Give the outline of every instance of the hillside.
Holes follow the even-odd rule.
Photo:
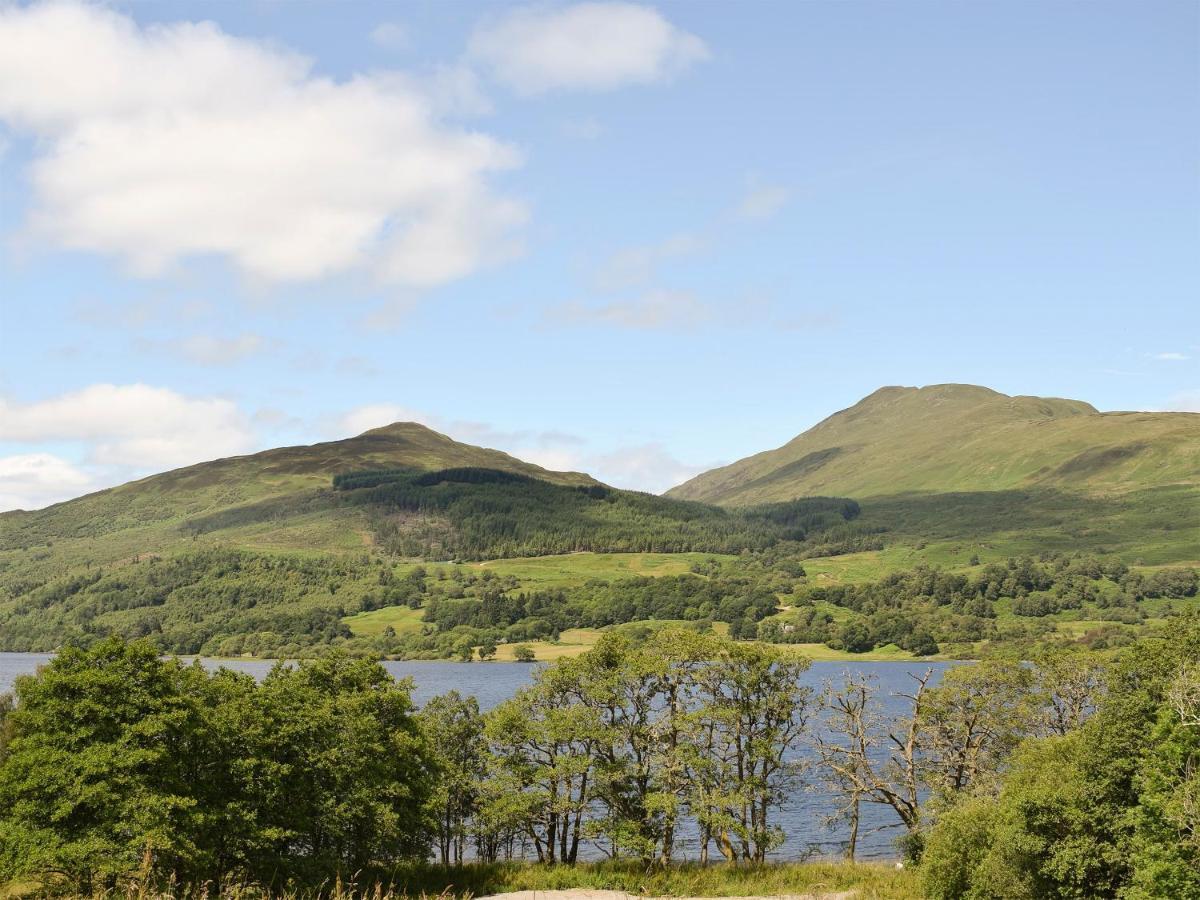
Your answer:
[[[950,384],[925,387],[885,387],[823,421],[782,446],[702,474],[668,492],[668,496],[732,506],[778,501],[801,496],[830,495],[864,498],[916,493],[987,492],[1020,489],[1048,489],[1106,496],[1155,487],[1200,485],[1200,414],[1123,412],[1101,413],[1087,403],[1071,400],[1006,395],[983,387]]]
[[[18,595],[48,578],[142,558],[213,549],[233,549],[275,553],[379,552],[407,558],[480,559],[582,551],[734,552],[765,547],[780,539],[797,539],[827,519],[844,522],[841,501],[807,501],[764,512],[733,512],[717,507],[610,488],[581,473],[553,472],[500,452],[464,444],[413,423],[398,423],[341,441],[286,448],[205,463],[157,475],[40,510],[0,515],[0,592]]]
[[[909,546],[930,562],[961,564],[978,551],[1012,555],[1050,551],[1116,553],[1129,561],[1159,564],[1200,561],[1200,413],[1100,412],[1083,401],[1007,395],[970,384],[921,387],[885,387],[820,423],[784,445],[703,474],[669,491],[667,496],[738,508],[800,496],[828,494],[857,499],[863,511],[855,526],[862,537],[840,550]]]
[[[197,531],[214,533],[212,538],[241,547],[272,550],[343,550],[364,547],[372,541],[364,510],[333,502],[332,477],[348,471],[407,468],[424,472],[453,467],[483,467],[528,476],[553,484],[569,486],[597,484],[594,479],[579,473],[551,472],[498,451],[460,443],[417,423],[394,423],[345,440],[273,449],[250,455],[215,460],[159,474],[42,509],[0,514],[0,582],[35,572],[60,572],[76,564],[104,564],[149,553],[165,552],[198,540]],[[195,527],[212,525],[224,516],[225,528]]]
[[[1195,595],[1195,576],[1153,572],[1154,568],[1200,560],[1200,489],[1197,485],[1197,415],[1103,414],[1078,401],[1007,397],[979,387],[885,388],[781,448],[709,474],[662,497],[614,489],[580,473],[551,472],[499,452],[459,443],[417,424],[396,424],[344,440],[214,461],[158,475],[41,510],[0,515],[0,650],[45,650],[110,634],[150,638],[166,651],[291,657],[331,644],[407,658],[461,657],[488,642],[535,642],[546,657],[587,646],[605,628],[678,620],[807,647],[806,652],[924,654],[943,644],[969,654],[980,640],[1020,638],[1024,619],[1056,616],[1130,630]],[[983,602],[982,566],[990,566],[998,606]],[[1033,557],[1055,560],[1038,578],[1010,574],[1033,572]],[[879,596],[846,592],[875,580]],[[911,598],[898,594],[903,571]]]

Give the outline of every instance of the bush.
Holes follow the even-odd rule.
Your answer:
[[[515,660],[521,662],[533,662],[535,659],[535,653],[532,647],[526,644],[518,644],[513,649]]]
[[[277,883],[296,876],[313,882],[375,865],[425,858],[430,843],[424,809],[433,778],[428,752],[415,723],[407,684],[397,684],[379,664],[335,655],[297,666],[278,665],[259,686],[248,676],[162,660],[151,644],[107,639],[86,650],[67,647],[38,674],[17,680],[17,708],[5,715],[3,757],[0,763],[0,864],[7,879],[36,878],[85,896],[152,881]]]

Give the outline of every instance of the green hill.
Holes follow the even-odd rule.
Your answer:
[[[42,509],[0,513],[0,583],[48,572],[56,574],[75,565],[101,565],[152,553],[172,552],[184,545],[218,542],[251,549],[312,551],[360,549],[372,543],[371,525],[363,509],[337,502],[331,484],[333,476],[347,471],[406,468],[424,472],[453,467],[483,467],[529,476],[553,484],[568,486],[597,484],[586,474],[549,471],[501,452],[460,443],[417,423],[397,423],[344,440],[275,449],[250,455],[221,459],[163,473]]]
[[[415,423],[399,423],[341,441],[286,448],[205,463],[161,474],[32,512],[18,511],[0,515],[0,590],[15,595],[51,577],[93,567],[213,548],[285,553],[380,552],[405,558],[482,559],[584,551],[731,552],[765,547],[781,538],[795,539],[831,517],[844,522],[840,502],[812,500],[763,512],[737,511],[610,488],[581,473],[550,471],[500,452],[463,444]]]
[[[153,638],[163,649],[181,653],[251,653],[289,656],[321,644],[351,640],[354,617],[384,610],[393,634],[378,634],[376,651],[447,655],[461,636],[453,629],[468,622],[432,627],[413,610],[437,597],[507,609],[518,590],[540,589],[538,573],[522,578],[483,569],[480,561],[559,554],[579,584],[594,578],[595,553],[693,554],[652,574],[685,573],[695,566],[716,564],[698,554],[765,550],[784,542],[793,547],[854,520],[860,510],[852,501],[821,497],[737,510],[610,488],[581,473],[551,472],[495,451],[461,444],[418,425],[400,423],[343,441],[277,450],[187,467],[37,511],[0,515],[0,650],[54,649],[66,641],[89,641],[108,634]],[[542,615],[522,614],[536,620],[533,637],[547,637],[559,630]],[[453,560],[425,578],[420,560]],[[542,593],[533,603],[559,606],[563,596]],[[410,643],[400,644],[394,626],[401,625]],[[724,615],[738,615],[743,607],[725,607]]]
[[[293,656],[332,642],[377,654],[443,658],[490,640],[535,641],[550,654],[564,630],[575,637],[636,620],[716,622],[738,634],[800,601],[804,642],[837,641],[851,613],[881,647],[928,633],[939,643],[964,644],[999,635],[992,608],[934,605],[901,615],[908,637],[897,636],[889,610],[846,609],[813,594],[911,569],[922,585],[932,564],[958,576],[990,563],[1058,551],[1057,564],[1081,566],[1076,554],[1117,555],[1121,564],[1155,566],[1200,561],[1200,415],[1099,412],[1080,402],[1016,397],[967,386],[883,389],[780,448],[702,476],[662,497],[611,488],[582,473],[551,472],[493,450],[462,444],[417,424],[396,424],[346,440],[274,450],[178,469],[41,510],[0,514],[0,650],[41,650],[109,635],[145,636],[172,652]],[[1121,597],[1098,596],[1062,615],[1099,618],[1146,616],[1134,587],[1123,584]],[[893,602],[894,579],[880,589]]]
[[[813,495],[843,495],[863,502],[863,525],[874,523],[896,533],[935,539],[1022,535],[1029,550],[1045,537],[1058,548],[1160,547],[1171,544],[1163,559],[1200,557],[1200,413],[1100,412],[1082,401],[1006,395],[983,387],[950,384],[925,387],[884,387],[779,447],[709,471],[669,491],[667,496],[735,507]]]

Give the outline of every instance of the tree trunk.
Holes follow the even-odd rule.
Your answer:
[[[850,828],[850,833],[847,851],[847,859],[851,862],[855,861],[856,850],[860,823],[860,800],[856,794],[852,801]]]

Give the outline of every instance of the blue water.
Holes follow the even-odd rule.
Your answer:
[[[434,696],[452,690],[477,697],[482,710],[491,709],[531,681],[537,665],[504,662],[468,663],[414,661],[383,663],[394,677],[412,679],[414,700],[419,706]],[[800,859],[810,855],[824,857],[840,855],[847,834],[844,827],[827,828],[824,820],[835,805],[830,795],[821,791],[812,777],[813,785],[797,789],[776,815],[787,836],[785,844],[771,855],[776,860]],[[912,692],[913,676],[934,668],[934,683],[951,663],[852,662],[815,662],[802,680],[817,690],[827,681],[840,684],[847,673],[866,673],[876,677],[885,715],[904,711],[905,701],[891,695],[900,692]],[[893,841],[901,830],[892,826],[898,821],[890,808],[864,804],[860,828],[859,859],[889,859],[897,856]],[[0,653],[0,694],[11,690],[16,676],[33,672],[52,657],[48,654]],[[228,668],[263,677],[274,663],[259,660],[201,659],[206,668]],[[695,855],[697,849],[684,838],[680,856]],[[801,759],[810,755],[801,751]]]

